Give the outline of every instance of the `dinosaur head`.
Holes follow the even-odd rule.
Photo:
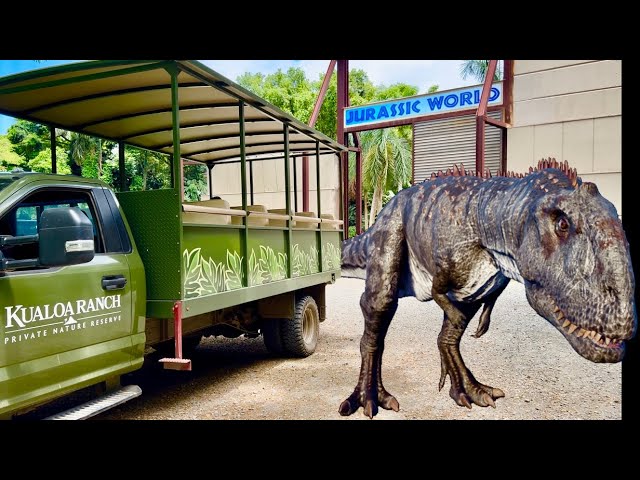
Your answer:
[[[537,198],[528,212],[523,227],[520,245],[516,255],[516,261],[524,281],[528,301],[537,313],[554,325],[580,355],[594,362],[618,362],[624,357],[625,342],[634,336],[637,328],[637,317],[634,297],[635,283],[627,240],[614,206],[600,194],[595,184],[586,182],[572,186],[567,182],[566,188],[551,188],[554,174],[540,172],[541,181],[534,183],[539,188]]]

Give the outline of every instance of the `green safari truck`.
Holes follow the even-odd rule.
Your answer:
[[[58,419],[87,418],[142,394],[136,385],[120,386],[120,377],[141,367],[148,353],[160,352],[158,360],[167,369],[192,370],[188,352],[204,335],[263,336],[268,351],[281,356],[304,357],[315,352],[320,324],[326,317],[324,288],[340,276],[340,247],[343,235],[340,159],[346,148],[196,61],[90,61],[37,70],[0,79],[0,113],[49,126],[51,134],[51,173],[0,172],[0,418],[12,418],[89,386],[98,386],[104,394],[47,418]],[[57,174],[56,132],[62,129],[117,143],[119,172],[126,173],[125,149],[134,148],[166,156],[171,181],[154,189],[131,188],[124,173],[111,185],[97,179]],[[209,192],[193,202],[184,199],[184,165],[203,165]]]

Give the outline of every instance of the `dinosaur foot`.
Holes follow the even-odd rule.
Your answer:
[[[466,407],[471,409],[473,404],[484,407],[490,406],[496,409],[495,400],[505,396],[504,392],[500,389],[485,385],[477,381],[463,363],[461,368],[455,368],[454,365],[449,365],[443,358],[442,365],[442,371],[439,386],[439,391],[443,388],[447,374],[450,376],[451,382],[450,395],[457,405]]]
[[[362,406],[364,410],[363,413],[371,419],[378,413],[378,407],[388,410],[399,411],[399,404],[396,398],[383,389],[377,392],[377,396],[375,392],[368,392],[364,391],[358,386],[350,396],[346,400],[342,402],[339,408],[340,415],[344,416],[348,416],[356,412]]]
[[[467,386],[458,386],[452,385],[449,393],[451,397],[459,406],[464,406],[471,409],[473,404],[484,407],[490,406],[496,408],[494,400],[504,397],[505,395],[503,391],[499,389],[484,385],[476,381],[471,382],[465,382]]]

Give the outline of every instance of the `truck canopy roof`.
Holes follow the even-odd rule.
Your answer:
[[[317,143],[320,154],[335,153],[345,150],[344,146],[298,120],[197,61],[108,61],[104,60],[73,63],[0,78],[0,113],[52,126],[107,139],[162,153],[173,154],[172,77],[169,72],[177,69],[179,120],[180,157],[209,164],[237,158],[241,156],[240,101],[244,104],[245,150],[247,156],[268,156],[284,153],[285,145],[284,126],[289,126],[289,155],[315,154]]]

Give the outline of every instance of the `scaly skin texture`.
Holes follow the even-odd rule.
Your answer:
[[[485,179],[473,176],[448,176],[435,178],[399,192],[380,213],[375,224],[364,233],[343,243],[342,275],[366,278],[365,289],[360,300],[365,326],[360,345],[362,360],[360,375],[354,391],[339,407],[340,415],[350,415],[363,406],[365,416],[373,418],[379,407],[399,411],[399,402],[383,387],[381,370],[385,336],[401,297],[413,296],[422,301],[434,300],[444,311],[444,321],[438,340],[442,371],[439,388],[450,378],[450,395],[458,405],[470,408],[472,404],[495,407],[495,400],[505,395],[501,390],[478,382],[464,363],[458,346],[470,319],[483,307],[475,337],[482,336],[489,328],[491,309],[511,278],[524,283],[528,301],[535,311],[557,328],[579,354],[594,362],[617,362],[623,359],[626,341],[635,335],[637,320],[634,298],[635,282],[626,237],[614,206],[599,193],[596,185],[571,178],[560,169],[547,168],[520,178],[498,177]]]

